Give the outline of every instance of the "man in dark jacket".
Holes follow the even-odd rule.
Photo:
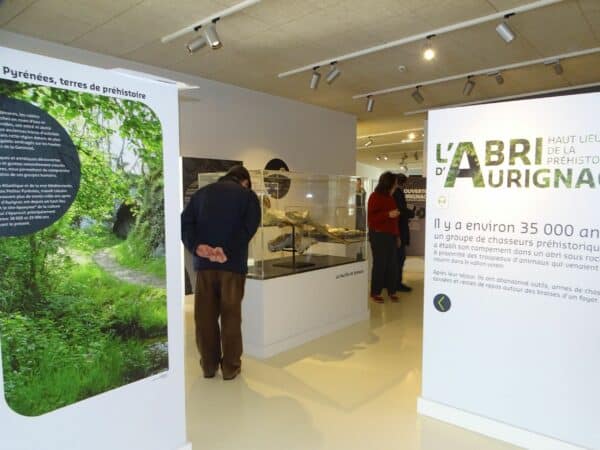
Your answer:
[[[366,192],[363,186],[361,178],[357,178],[356,183],[355,204],[356,210],[355,225],[355,229],[363,231],[366,231]]]
[[[414,210],[408,209],[404,192],[404,187],[407,181],[407,176],[403,174],[397,174],[398,188],[394,193],[394,198],[396,202],[397,208],[400,212],[399,220],[399,235],[400,241],[397,250],[398,265],[397,290],[401,292],[408,292],[413,289],[402,283],[403,275],[403,269],[406,258],[406,248],[410,243],[410,239],[409,220],[414,218]]]
[[[243,166],[234,166],[217,182],[199,189],[193,196],[182,214],[182,240],[187,249],[193,254],[194,268],[197,272],[195,295],[196,342],[202,358],[200,362],[205,378],[213,378],[220,364],[224,380],[234,379],[240,372],[242,348],[241,321],[241,307],[247,271],[248,246],[259,225],[261,213],[258,197],[251,189],[250,175]]]

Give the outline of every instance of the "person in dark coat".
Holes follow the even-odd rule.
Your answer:
[[[400,242],[397,248],[397,261],[398,267],[396,285],[399,292],[408,292],[413,289],[403,283],[403,269],[406,258],[406,247],[410,245],[410,236],[409,223],[410,219],[414,218],[414,209],[408,209],[404,192],[404,188],[407,181],[407,176],[401,173],[397,175],[398,189],[394,192],[393,196],[400,214],[398,218],[398,222]]]
[[[361,178],[356,178],[356,187],[355,200],[356,210],[355,225],[355,229],[362,231],[366,231],[366,192],[363,186]]]
[[[258,197],[252,190],[249,172],[243,166],[235,166],[216,182],[203,187],[194,194],[181,216],[182,240],[186,248],[193,254],[194,268],[197,273],[195,296],[195,312],[196,340],[201,358],[200,362],[205,378],[213,378],[220,364],[224,380],[234,379],[240,372],[242,348],[241,321],[241,307],[247,271],[248,246],[260,223],[261,212]]]
[[[397,176],[390,172],[385,172],[380,176],[378,184],[368,201],[367,216],[369,232],[368,232],[372,253],[371,299],[377,303],[384,303],[384,299],[381,294],[383,289],[386,289],[391,302],[399,301],[396,295],[397,262],[396,247],[399,239],[398,222],[399,211],[394,201],[393,194],[397,187]]]

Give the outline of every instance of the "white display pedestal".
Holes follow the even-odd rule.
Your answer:
[[[500,422],[436,402],[424,399],[420,397],[417,404],[417,409],[419,414],[434,418],[478,433],[522,447],[533,450],[584,450],[583,448],[539,434]]]
[[[361,261],[354,263],[265,280],[247,279],[245,295],[242,305],[244,353],[257,358],[266,358],[357,322],[369,319],[367,289],[368,285],[367,262]]]

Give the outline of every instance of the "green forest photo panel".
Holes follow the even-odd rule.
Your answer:
[[[148,106],[139,102],[0,79],[0,347],[5,400],[14,411],[24,416],[37,416],[167,370],[168,366],[162,131],[160,120]]]

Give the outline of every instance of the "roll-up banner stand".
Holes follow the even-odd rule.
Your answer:
[[[423,373],[421,412],[530,448],[600,448],[600,382],[600,186],[600,93],[586,94],[463,107],[430,112],[428,128],[427,227]]]
[[[0,353],[0,449],[5,450],[142,450],[176,450],[186,445],[183,353],[182,258],[179,231],[181,192],[179,160],[177,87],[170,85],[0,47]]]

